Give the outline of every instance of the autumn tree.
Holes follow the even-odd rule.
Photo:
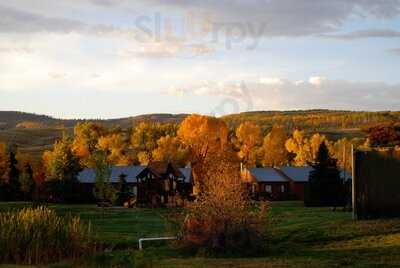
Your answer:
[[[53,180],[68,181],[73,180],[79,172],[81,168],[79,160],[72,150],[73,145],[70,138],[66,135],[63,135],[63,138],[55,143],[52,151],[45,151],[43,155],[43,160],[46,171],[46,174],[49,180]]]
[[[95,179],[95,185],[94,194],[97,199],[101,201],[102,206],[104,209],[104,201],[113,202],[116,196],[116,192],[111,182],[111,171],[110,167],[107,162],[107,157],[106,153],[101,151],[97,151],[94,155],[93,159],[95,164],[94,167],[96,176]]]
[[[256,165],[259,148],[262,143],[262,134],[260,126],[256,124],[249,122],[241,123],[236,130],[236,142],[239,149],[238,155],[244,165],[248,167],[252,167]]]
[[[259,205],[254,207],[249,199],[247,192],[241,179],[238,166],[239,162],[236,153],[232,150],[219,150],[206,158],[207,173],[208,179],[203,182],[203,191],[194,202],[189,205],[182,230],[182,234],[183,242],[192,248],[194,247],[216,252],[230,252],[236,255],[249,253],[254,254],[263,247],[262,232],[264,227],[265,205]]]
[[[93,165],[92,155],[96,149],[98,142],[99,138],[105,134],[106,130],[102,125],[96,123],[90,122],[85,122],[83,123],[79,123],[75,126],[74,131],[74,139],[72,145],[72,151],[79,159],[82,166],[88,167],[92,167]]]
[[[373,146],[391,146],[400,145],[400,123],[387,123],[385,124],[379,124],[369,128],[364,131],[367,133],[368,140],[370,145]]]
[[[6,144],[4,143],[0,143],[0,182],[8,182],[9,166],[10,166],[9,159],[9,155]]]
[[[224,151],[228,148],[228,128],[224,121],[221,120],[214,117],[204,116],[194,114],[188,117],[182,122],[178,131],[178,137],[189,150],[189,161],[191,162],[193,170],[194,188],[194,192],[197,193],[202,191],[202,185],[205,180],[210,179],[207,175],[207,168],[208,170],[207,162],[211,160],[217,154]]]
[[[310,162],[317,157],[318,152],[321,144],[324,142],[330,152],[332,151],[331,144],[328,140],[325,135],[322,135],[318,133],[314,133],[309,140],[309,144],[310,148],[309,150],[311,153],[309,161]]]
[[[305,135],[304,131],[301,131],[296,129],[293,133],[291,138],[290,138],[286,141],[285,146],[287,150],[289,153],[293,153],[295,155],[294,160],[294,164],[297,166],[305,166],[312,159],[311,156],[311,152],[308,139],[305,136]]]
[[[171,162],[179,166],[183,166],[186,164],[188,156],[188,151],[179,140],[177,137],[172,137],[168,135],[160,138],[157,142],[157,148],[152,152],[153,160],[160,161]]]
[[[142,165],[147,165],[152,159],[152,153],[157,147],[157,141],[162,137],[167,135],[174,136],[176,135],[176,126],[173,124],[164,124],[149,122],[141,122],[133,129],[132,134],[130,139],[131,143],[131,148],[134,149],[137,154],[139,161]]]
[[[343,138],[338,140],[333,144],[332,149],[332,154],[337,161],[338,166],[345,170],[349,172],[352,170],[352,146],[355,148],[364,146],[365,142],[365,139],[361,138],[354,138],[350,140],[346,138]]]
[[[106,153],[107,157],[107,162],[112,165],[128,165],[130,161],[126,153],[127,145],[121,133],[114,133],[112,134],[106,135],[99,138],[96,148]]]
[[[285,145],[287,138],[286,132],[282,126],[274,125],[271,131],[267,135],[264,140],[261,151],[262,153],[262,162],[263,166],[268,166],[272,167],[284,165],[288,163],[288,152]]]

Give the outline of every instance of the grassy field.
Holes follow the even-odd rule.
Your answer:
[[[300,202],[273,202],[268,216],[270,222],[266,227],[266,233],[268,238],[267,251],[264,256],[256,258],[216,258],[204,257],[201,253],[196,256],[180,252],[172,247],[165,244],[147,244],[143,253],[136,252],[138,237],[165,235],[166,230],[165,217],[169,211],[165,209],[107,209],[103,215],[102,210],[90,205],[54,205],[53,207],[61,214],[71,213],[80,215],[83,220],[90,221],[100,240],[106,243],[108,248],[107,252],[95,257],[81,267],[93,267],[108,266],[129,267],[122,264],[133,261],[152,264],[140,267],[191,267],[195,268],[200,267],[244,267],[248,268],[271,267],[400,267],[400,219],[373,220],[367,221],[353,221],[349,212],[334,212],[327,208],[304,208]],[[11,207],[17,208],[30,204],[0,203],[0,210],[5,210]],[[68,263],[50,266],[53,267],[72,267]],[[8,267],[24,267],[22,266],[0,266],[1,268]]]

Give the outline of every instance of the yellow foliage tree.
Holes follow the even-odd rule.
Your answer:
[[[239,149],[238,155],[241,160],[245,166],[250,167],[255,166],[257,159],[259,148],[262,142],[262,134],[260,126],[256,124],[250,122],[246,122],[239,125],[239,126],[236,130],[236,136]]]
[[[308,161],[312,161],[311,152],[309,144],[309,140],[305,137],[304,131],[301,131],[296,129],[293,133],[291,138],[288,139],[285,144],[287,151],[296,155],[294,159],[294,164],[297,166],[304,166],[308,164]]]
[[[106,153],[107,159],[107,163],[113,165],[128,165],[130,161],[129,160],[125,153],[127,146],[126,142],[125,142],[121,133],[113,133],[115,134],[111,134],[100,137],[98,141],[97,148],[98,149]]]
[[[92,156],[96,149],[97,143],[98,145],[98,140],[101,136],[105,134],[105,129],[102,125],[90,122],[85,122],[83,123],[79,123],[75,126],[74,131],[74,138],[72,146],[72,151],[80,160],[81,165],[88,167],[93,167],[94,163],[92,157]]]
[[[157,147],[157,141],[162,137],[168,135],[172,136],[176,136],[176,124],[164,124],[149,122],[141,122],[134,128],[130,139],[131,143],[130,146],[136,153],[140,163],[143,165],[145,165],[153,159],[152,153]]]
[[[0,182],[3,181],[8,181],[9,165],[10,167],[9,159],[9,155],[6,144],[4,143],[0,143]]]
[[[262,150],[262,162],[263,166],[269,166],[273,167],[288,164],[288,152],[285,146],[285,141],[286,143],[287,137],[286,132],[282,126],[274,125],[271,131],[264,139]]]
[[[79,164],[79,160],[76,155],[73,154],[72,149],[72,144],[69,138],[65,134],[62,139],[55,142],[54,146],[52,151],[45,151],[43,155],[43,163],[46,171],[47,179],[51,180],[53,179],[57,180],[72,181],[76,176],[79,172],[81,168]]]
[[[318,133],[312,135],[309,141],[310,150],[311,154],[311,158],[309,161],[316,159],[319,148],[322,143],[325,142],[325,143],[331,153],[332,150],[330,142],[328,141],[325,135],[322,135]]]
[[[154,160],[160,161],[171,162],[179,166],[184,166],[186,163],[188,155],[188,149],[184,148],[182,144],[177,137],[172,137],[168,135],[160,138],[157,142],[157,149],[154,150],[152,154]]]

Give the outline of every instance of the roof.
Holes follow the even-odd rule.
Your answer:
[[[136,182],[136,176],[146,167],[144,166],[115,166],[111,168],[111,182],[119,182],[119,179],[121,175],[122,174],[126,175],[125,180],[129,183]]]
[[[184,167],[186,168],[179,168],[180,171],[184,177],[184,182],[187,183],[191,183],[192,181],[192,168],[188,167]]]
[[[286,178],[273,168],[267,168],[269,167],[265,168],[250,168],[249,170],[251,174],[255,178],[257,182],[286,182],[288,181]]]
[[[80,183],[94,183],[95,181],[95,173],[94,169],[90,168],[85,168],[78,174],[77,178]]]
[[[136,183],[136,176],[146,168],[145,166],[115,166],[111,168],[111,183],[118,183],[121,174],[126,175],[125,180],[129,183]],[[94,168],[86,168],[81,171],[78,175],[78,181],[82,183],[95,183],[96,174]],[[184,181],[187,183],[191,183],[192,179],[192,169],[188,167],[184,168],[179,168],[180,173],[184,176]]]
[[[309,178],[309,174],[313,167],[309,166],[298,167],[292,166],[283,166],[279,168],[285,175],[295,182],[308,182]]]
[[[131,183],[136,182],[136,176],[146,167],[142,166],[114,166],[112,167],[111,168],[111,182],[114,183],[118,183],[119,181],[120,175],[123,174],[127,176],[125,178],[126,182]],[[78,181],[82,183],[95,183],[96,173],[95,175],[95,170],[92,168],[87,168],[83,170],[78,174]]]
[[[309,173],[314,169],[310,166],[297,167],[295,166],[283,166],[279,168],[285,175],[295,182],[308,182],[309,178]],[[349,172],[342,170],[340,170],[340,176],[341,178],[345,177],[346,181],[347,180],[352,178],[352,174]]]
[[[179,169],[173,164],[171,162],[159,161],[153,161],[149,163],[147,167],[152,173],[161,177],[166,174],[172,172],[175,176],[180,177],[182,176]]]

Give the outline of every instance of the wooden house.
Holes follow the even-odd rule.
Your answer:
[[[139,204],[156,206],[171,205],[180,205],[182,199],[190,197],[192,190],[192,170],[190,167],[182,168],[178,168],[171,163],[153,162],[146,166],[114,166],[110,167],[110,178],[107,180],[118,190],[122,177],[131,193],[136,197]],[[79,173],[77,177],[78,181],[81,185],[82,193],[92,197],[88,199],[94,200],[93,194],[96,178],[95,170],[91,168],[86,168]]]
[[[137,202],[140,204],[147,204],[153,206],[181,206],[184,202],[191,194],[191,187],[189,186],[185,176],[181,171],[181,170],[171,163],[163,162],[152,162],[137,175]]]
[[[242,171],[242,176],[245,180],[250,186],[250,190],[251,196],[255,199],[280,200],[284,200],[289,194],[289,189],[290,181],[278,171],[276,169],[268,167],[264,167],[262,168],[254,168],[246,169]]]

